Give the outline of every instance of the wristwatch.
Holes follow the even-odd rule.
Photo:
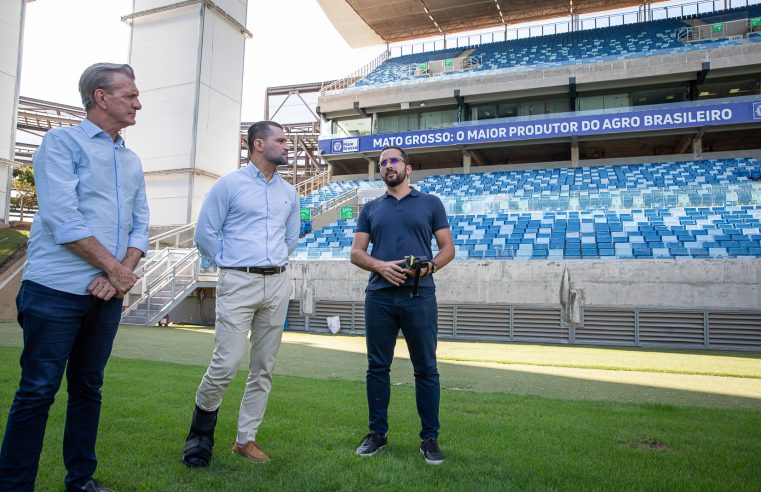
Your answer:
[[[432,274],[436,273],[438,269],[438,265],[432,260],[428,261],[431,265],[431,269],[430,274]]]

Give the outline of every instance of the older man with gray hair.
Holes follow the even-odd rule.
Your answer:
[[[101,390],[105,369],[120,320],[123,297],[138,279],[132,272],[147,249],[149,215],[141,162],[135,153],[126,148],[119,132],[124,128],[135,124],[135,115],[141,106],[130,65],[99,63],[86,69],[80,78],[79,89],[87,115],[80,126],[54,129],[47,133],[34,157],[34,169],[39,207],[32,226],[22,284],[16,300],[24,344],[20,360],[21,379],[9,413],[0,456],[0,491],[33,491],[49,409],[66,371],[68,398],[63,445],[66,490],[109,491],[92,477],[97,465],[95,446],[101,406]]]

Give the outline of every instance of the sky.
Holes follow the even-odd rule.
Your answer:
[[[343,77],[369,62],[385,49],[385,45],[352,50],[336,31],[315,0],[249,0],[246,26],[254,37],[246,41],[242,117],[242,121],[255,121],[264,118],[264,96],[266,87],[325,81]],[[20,95],[75,106],[82,106],[76,86],[81,73],[88,65],[103,61],[128,63],[130,24],[121,22],[120,17],[132,12],[133,0],[36,0],[26,5]],[[139,89],[139,72],[136,80]]]
[[[385,49],[384,45],[358,49],[351,49],[333,27],[315,0],[248,0],[247,27],[254,37],[246,41],[241,121],[255,121],[264,118],[264,95],[267,87],[326,81],[344,77],[374,59]],[[20,95],[70,105],[81,106],[77,85],[81,72],[92,63],[104,61],[127,63],[128,59],[130,27],[119,18],[132,12],[133,0],[34,0],[26,6]],[[284,116],[289,105],[301,107],[300,101],[292,97],[276,119]],[[657,4],[656,8],[663,5],[690,3],[690,0],[676,0]],[[141,75],[137,73],[137,84],[139,89]]]

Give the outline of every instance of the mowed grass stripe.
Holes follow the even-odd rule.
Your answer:
[[[630,371],[761,379],[761,352],[727,351],[574,346],[516,343],[477,342],[440,340],[437,352],[440,361],[469,362],[514,365],[532,365],[544,367],[560,367],[620,371]],[[179,327],[164,328],[121,325],[115,349],[121,356],[195,364],[207,364],[213,343],[213,328]],[[331,351],[359,354],[365,354],[364,336],[331,335],[296,332],[285,332],[283,341],[285,350],[290,351],[299,347],[323,348]],[[0,322],[0,345],[22,346],[21,332],[15,321]],[[404,340],[400,338],[397,349],[397,357],[407,358]]]
[[[366,406],[363,382],[276,375],[266,418],[257,438],[275,461],[256,466],[230,453],[245,376],[240,372],[227,392],[221,408],[214,459],[209,469],[189,470],[178,461],[192,410],[194,394],[204,367],[113,357],[107,368],[102,421],[98,445],[99,461],[98,477],[118,491],[367,490],[758,490],[761,486],[758,473],[761,462],[761,411],[567,400],[496,393],[442,391],[440,438],[448,460],[440,467],[426,466],[417,450],[419,422],[415,410],[413,387],[404,385],[392,388],[390,446],[373,459],[355,457],[354,449],[366,430]],[[63,388],[51,412],[37,490],[60,490],[65,472],[60,457],[65,396]],[[17,380],[19,348],[0,348],[0,416],[4,422]]]
[[[454,390],[477,392],[505,392],[515,394],[545,396],[554,398],[735,408],[761,409],[761,379],[674,373],[660,371],[608,370],[550,366],[545,363],[552,358],[559,361],[592,360],[597,354],[602,361],[617,356],[621,366],[634,365],[643,366],[641,359],[668,368],[686,367],[692,369],[710,365],[752,375],[761,363],[757,353],[729,353],[710,351],[656,351],[640,349],[627,349],[541,345],[482,343],[441,341],[438,353],[449,354],[458,351],[469,356],[465,361],[440,360],[439,367],[443,387]],[[278,358],[276,374],[364,382],[366,365],[363,337],[319,335],[286,331]],[[203,366],[208,364],[213,345],[213,331],[208,329],[162,328],[121,326],[114,348],[114,356],[174,362]],[[397,345],[397,357],[392,368],[392,382],[398,385],[413,385],[414,380],[404,341],[400,339]],[[0,345],[21,346],[21,330],[13,323],[0,324]],[[502,358],[517,357],[534,363],[528,364],[503,364],[475,361],[477,353],[504,354]],[[242,368],[248,364],[244,357]]]

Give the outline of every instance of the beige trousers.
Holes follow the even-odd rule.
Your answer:
[[[217,285],[215,346],[210,365],[202,379],[196,395],[196,403],[202,410],[211,411],[219,408],[224,393],[239,367],[248,337],[250,359],[248,376],[239,412],[237,442],[243,445],[249,441],[254,441],[265,412],[272,381],[271,376],[280,344],[292,286],[286,273],[266,276],[221,268]]]

